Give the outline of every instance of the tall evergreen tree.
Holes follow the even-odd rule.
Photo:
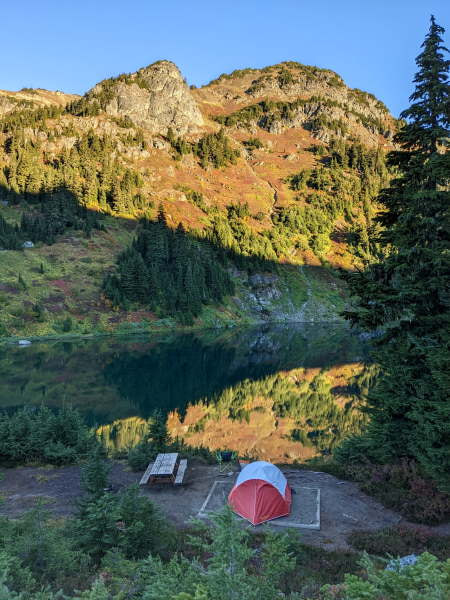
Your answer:
[[[347,275],[351,290],[357,298],[356,308],[347,312],[347,317],[354,323],[369,329],[379,328],[383,331],[375,353],[383,374],[367,402],[371,418],[366,435],[358,440],[352,439],[342,448],[339,456],[346,460],[363,455],[380,462],[391,462],[403,457],[414,458],[426,472],[446,487],[450,487],[450,420],[448,363],[450,355],[450,296],[449,291],[450,273],[449,162],[448,143],[450,118],[448,74],[450,62],[444,57],[447,51],[442,42],[443,30],[432,17],[429,31],[422,46],[423,50],[416,60],[419,69],[415,77],[416,88],[410,98],[412,105],[400,115],[407,121],[394,140],[401,145],[401,150],[390,153],[389,163],[398,170],[398,176],[380,198],[386,209],[380,219],[385,227],[381,237],[385,256],[364,271]]]

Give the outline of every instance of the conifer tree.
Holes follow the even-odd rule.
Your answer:
[[[166,450],[170,443],[170,435],[167,428],[167,419],[160,409],[155,409],[152,414],[152,418],[149,426],[147,435],[156,451],[161,452]]]
[[[349,441],[338,454],[343,460],[363,455],[377,461],[390,462],[406,457],[416,460],[424,471],[440,482],[443,487],[450,487],[450,425],[448,360],[450,356],[450,302],[449,289],[450,277],[449,154],[447,150],[450,123],[448,74],[450,62],[445,59],[446,48],[442,44],[443,30],[432,17],[429,31],[422,46],[423,50],[416,60],[419,69],[415,77],[416,89],[410,98],[412,105],[400,115],[407,121],[394,140],[403,148],[390,154],[388,162],[398,170],[398,177],[380,199],[386,209],[380,220],[386,226],[381,238],[385,251],[384,257],[363,272],[350,274],[348,278],[351,290],[358,300],[357,307],[346,314],[351,321],[368,329],[380,328],[383,333],[377,344],[376,358],[381,367],[382,376],[369,398],[370,423],[365,438]]]
[[[90,499],[97,497],[103,494],[108,484],[108,478],[110,467],[105,460],[103,449],[99,446],[95,446],[88,458],[88,459],[81,469],[81,486],[84,493]]]

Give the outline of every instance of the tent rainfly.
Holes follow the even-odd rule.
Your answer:
[[[283,473],[273,464],[263,461],[256,461],[245,466],[239,475],[233,488],[228,497],[229,504],[235,512],[255,525],[269,520],[288,515],[291,507],[291,490]]]

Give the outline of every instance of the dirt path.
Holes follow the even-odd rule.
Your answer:
[[[326,473],[284,468],[284,473],[292,487],[319,487],[321,496],[321,531],[299,530],[305,542],[329,549],[347,548],[346,538],[351,532],[361,530],[376,530],[403,522],[401,516],[383,506],[360,491],[356,484],[340,480]],[[12,469],[0,469],[0,514],[14,518],[36,506],[39,501],[56,516],[67,516],[75,512],[77,499],[80,495],[80,472],[77,466],[60,468],[24,467]],[[165,485],[146,487],[142,492],[159,506],[171,522],[182,527],[190,517],[197,515],[214,482],[223,478],[218,471],[218,467],[190,461],[184,486],[175,488]],[[139,481],[141,474],[131,472],[123,462],[113,461],[110,478],[114,492]],[[448,524],[431,529],[443,534],[450,529]]]

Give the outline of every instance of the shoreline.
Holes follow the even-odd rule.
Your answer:
[[[87,339],[91,339],[114,336],[114,337],[140,334],[163,333],[169,332],[184,333],[203,331],[234,329],[240,327],[248,327],[297,324],[310,325],[321,325],[328,324],[336,326],[337,325],[351,329],[351,325],[346,320],[338,321],[285,321],[287,320],[259,321],[251,321],[239,322],[237,321],[214,325],[181,326],[163,324],[151,327],[147,323],[145,327],[133,327],[125,331],[119,331],[115,330],[106,332],[72,333],[63,334],[59,333],[54,335],[30,336],[24,335],[20,336],[0,337],[0,347],[3,345],[13,345],[20,346],[19,341],[24,340],[32,343],[37,342],[65,340]]]

